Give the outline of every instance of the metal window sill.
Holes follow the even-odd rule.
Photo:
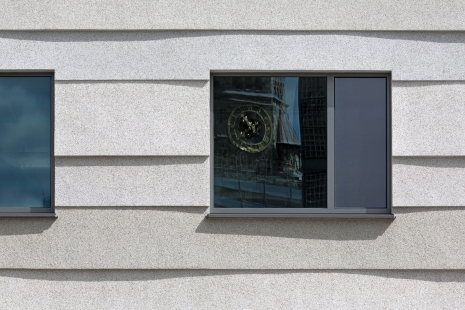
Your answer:
[[[57,218],[57,217],[56,213],[39,213],[41,212],[33,213],[32,213],[12,212],[8,212],[10,213],[0,213],[0,218],[12,218],[10,217],[17,218],[27,218]]]
[[[350,219],[395,219],[395,214],[284,214],[278,214],[280,213],[272,214],[264,214],[242,213],[219,213],[213,214],[211,213],[206,215],[206,217],[211,218],[326,218],[330,219],[335,218],[339,219],[343,218]]]

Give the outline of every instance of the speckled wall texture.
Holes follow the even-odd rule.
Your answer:
[[[10,32],[0,31],[0,70],[17,69],[55,70],[56,80],[209,80],[211,70],[281,70],[285,71],[320,70],[351,71],[392,71],[392,80],[465,80],[465,63],[462,58],[465,53],[465,32],[339,32],[241,31],[133,31],[117,32],[113,31],[71,32]]]
[[[248,30],[252,29],[263,30],[433,30],[465,30],[465,21],[463,17],[465,2],[458,0],[429,0],[403,1],[393,0],[359,1],[336,0],[328,1],[287,0],[262,2],[264,0],[189,0],[159,0],[155,1],[139,0],[126,1],[122,0],[103,1],[87,0],[43,0],[39,2],[24,0],[3,0],[0,12],[0,29],[10,30],[23,29],[53,30],[72,29],[94,29],[103,30],[116,29],[120,30],[213,29],[223,30],[232,29]]]
[[[210,90],[208,81],[173,81],[97,82],[58,82],[55,86],[55,156],[62,156],[209,156],[210,152],[209,126],[210,108],[209,94]]]
[[[405,309],[462,309],[465,302],[465,273],[461,271],[288,271],[220,271],[216,270],[190,271],[175,270],[171,271],[30,271],[6,270],[0,272],[0,298],[5,309],[19,308],[28,309],[233,309]]]
[[[420,269],[428,270],[448,269],[465,270],[465,224],[465,213],[460,207],[412,208],[393,208],[398,218],[394,220],[378,219],[233,219],[204,218],[208,207],[132,207],[57,207],[58,219],[1,219],[0,234],[3,248],[8,250],[0,251],[0,268],[51,269],[267,269]],[[124,194],[115,192],[113,196],[125,199]]]
[[[55,192],[57,219],[19,218],[0,218],[0,308],[113,309],[143,308],[300,309],[354,308],[459,309],[465,304],[465,133],[465,1],[433,0],[402,2],[392,0],[370,1],[257,1],[183,1],[179,0],[141,1],[48,0],[32,2],[4,0],[0,12],[0,71],[55,71]],[[392,74],[392,105],[393,197],[395,220],[365,219],[206,219],[210,202],[210,74],[224,71],[297,72],[387,72]]]
[[[393,156],[465,156],[465,150],[465,81],[438,81],[406,82],[394,82],[392,86],[392,118]]]
[[[209,156],[181,156],[163,157],[157,156],[143,157],[139,156],[133,157],[55,157],[55,187],[56,193],[55,197],[57,206],[149,206],[208,206],[210,191]]]
[[[209,93],[211,84],[207,81],[190,80],[172,81],[139,81],[58,81],[55,86],[56,105],[55,110],[55,156],[208,156],[210,152],[209,128],[210,106]],[[392,85],[392,139],[394,156],[465,156],[465,123],[462,116],[465,115],[465,81],[395,81]]]

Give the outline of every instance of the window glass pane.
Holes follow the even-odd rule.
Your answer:
[[[387,154],[386,131],[387,122],[386,115],[386,78],[335,78],[335,208],[387,208],[386,189],[386,158]]]
[[[216,208],[327,208],[327,158],[326,154],[327,136],[327,128],[326,77],[305,78],[291,77],[214,77],[214,203]]]
[[[51,77],[12,77],[0,76],[0,207],[50,207],[51,195],[51,170],[50,165],[51,135],[50,131],[51,99]]]

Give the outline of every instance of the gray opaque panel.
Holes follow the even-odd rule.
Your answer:
[[[51,76],[31,76],[27,77],[15,76],[0,76],[0,207],[21,207],[38,208],[51,206],[51,168],[50,164],[51,152]]]
[[[335,208],[386,208],[387,188],[386,155],[387,151],[386,140],[386,106],[387,102],[386,95],[386,78],[335,78]]]

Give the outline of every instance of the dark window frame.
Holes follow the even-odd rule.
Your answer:
[[[392,209],[392,133],[391,72],[299,72],[292,71],[286,72],[280,71],[228,72],[222,71],[220,72],[211,72],[210,79],[210,186],[210,207],[208,217],[256,217],[311,218],[380,218],[391,219],[395,218]],[[328,200],[328,208],[214,208],[214,201],[214,105],[214,78],[219,76],[258,77],[327,77],[328,107]],[[365,208],[356,208],[338,209],[334,208],[334,121],[334,100],[335,96],[334,91],[335,87],[334,84],[335,78],[349,78],[352,77],[357,78],[382,77],[386,78],[386,165],[386,191],[387,195],[386,208],[373,209]]]
[[[55,79],[53,71],[27,72],[16,72],[0,71],[0,77],[50,77],[50,191],[51,207],[37,207],[33,208],[27,207],[10,207],[0,208],[0,217],[56,217],[55,210],[55,170],[54,147],[54,134],[55,112]]]

